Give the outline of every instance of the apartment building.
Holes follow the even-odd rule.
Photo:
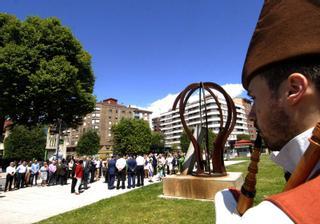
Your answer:
[[[236,104],[241,105],[244,107],[245,113],[247,117],[248,131],[250,136],[250,140],[255,140],[256,138],[256,128],[254,126],[254,122],[249,120],[248,117],[252,107],[252,103],[249,99],[241,98],[235,98],[233,99]]]
[[[155,117],[157,118],[153,118],[152,121],[152,127],[153,131],[157,132],[161,132],[160,121],[160,117]]]
[[[160,115],[160,128],[165,137],[165,147],[171,147],[175,144],[180,145],[180,137],[183,131],[183,128],[181,123],[180,116],[178,110],[171,110],[167,112]],[[248,130],[247,117],[244,106],[235,102],[237,117],[236,124],[233,131],[227,140],[236,140],[236,136],[239,134],[249,134]],[[211,96],[206,99],[207,114],[208,126],[213,132],[218,133],[220,125],[220,117],[217,105],[215,101]],[[187,103],[185,111],[185,117],[187,125],[191,128],[195,128],[196,126],[201,124],[200,113],[200,105],[198,101]],[[221,105],[224,122],[226,121],[227,115],[227,105],[225,99],[219,98]],[[202,114],[202,123],[206,122],[205,121],[204,114]],[[202,111],[204,111],[204,101],[201,104]]]
[[[88,114],[84,117],[83,124],[76,129],[68,130],[69,134],[66,138],[67,144],[67,154],[72,154],[73,151],[78,142],[80,137],[86,130],[91,129],[96,129],[100,136],[100,149],[99,154],[104,154],[112,151],[113,147],[113,138],[112,134],[111,129],[113,125],[118,123],[122,118],[132,118],[145,120],[149,123],[151,111],[144,110],[137,108],[120,104],[119,104],[117,99],[109,98],[97,103],[95,109],[92,113]]]

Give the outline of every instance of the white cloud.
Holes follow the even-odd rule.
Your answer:
[[[242,86],[242,84],[226,84],[222,86],[227,93],[232,97],[230,98],[234,98],[240,96],[245,90]]]
[[[172,108],[174,101],[178,95],[178,93],[171,93],[161,99],[159,99],[151,103],[151,104],[145,109],[153,112],[151,116],[151,118],[158,117],[163,113],[167,112]],[[226,84],[222,86],[229,95],[233,98],[239,96],[245,91],[242,86],[241,84]],[[197,96],[193,96],[189,99],[189,103],[190,102],[197,99]]]
[[[174,101],[178,95],[178,93],[176,94],[169,94],[163,98],[155,101],[148,106],[147,109],[148,110],[153,112],[151,116],[151,118],[158,117],[163,113],[168,111],[172,108]]]

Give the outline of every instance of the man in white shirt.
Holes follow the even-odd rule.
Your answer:
[[[280,1],[265,1],[259,20],[248,50],[242,74],[242,84],[253,100],[251,118],[255,123],[270,151],[279,151],[279,153],[273,153],[272,158],[277,164],[283,167],[286,172],[291,173],[295,170],[296,166],[309,144],[308,140],[314,127],[320,120],[320,43],[319,39],[320,33],[320,5],[318,1],[304,0],[284,0]],[[318,188],[320,181],[320,176],[282,194],[278,194],[250,209],[248,209],[241,217],[236,210],[237,202],[229,190],[218,192],[215,198],[216,216],[216,223],[236,224],[241,223],[320,223],[320,216],[316,215],[320,207],[320,196]],[[319,167],[319,163],[316,168],[308,175],[312,176]]]
[[[12,184],[16,171],[14,162],[10,162],[10,165],[7,167],[6,172],[6,176],[5,189],[4,191],[6,192],[9,186],[9,191],[13,190],[12,189]]]
[[[120,180],[121,182],[121,188],[124,189],[125,189],[126,170],[126,161],[123,156],[119,156],[121,157],[117,159],[116,163],[117,173],[116,171],[117,177],[117,185],[116,189],[120,189]]]
[[[25,175],[27,171],[26,161],[23,161],[22,164],[21,164],[17,167],[16,172],[18,176],[18,181],[17,186],[18,190],[20,187],[23,188],[24,188],[25,182]]]
[[[136,159],[137,165],[136,172],[137,180],[137,184],[138,188],[140,186],[144,186],[144,168],[145,160],[143,156],[139,155],[138,155]]]

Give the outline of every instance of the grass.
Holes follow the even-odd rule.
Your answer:
[[[277,193],[281,192],[285,184],[284,174],[282,169],[274,164],[268,157],[267,155],[263,155],[260,157],[260,161],[258,165],[257,183],[256,188],[257,193],[255,199],[255,204],[259,203],[267,196]],[[227,167],[227,170],[231,172],[243,172],[243,178],[247,174],[247,170],[250,160],[247,158],[243,158],[246,162],[239,164],[234,165]]]
[[[162,192],[162,183],[147,186],[142,189],[138,189],[119,196],[103,200],[88,206],[83,207],[39,222],[43,224],[48,223],[57,224],[64,223],[69,224],[92,223],[96,224],[105,223],[119,224],[128,223],[132,224],[139,223],[155,223],[159,224],[172,223],[186,223],[190,224],[194,223],[211,224],[215,223],[214,210],[213,203],[200,201],[188,200],[171,200],[163,199],[158,197]],[[259,203],[267,195],[273,194],[281,191],[284,184],[284,180],[281,169],[277,168],[266,156],[262,156],[259,166],[259,171],[257,187],[257,194],[255,203]],[[249,161],[228,167],[228,171],[235,171],[247,173],[247,169]]]

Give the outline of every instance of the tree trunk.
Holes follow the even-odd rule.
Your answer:
[[[3,134],[5,133],[3,132],[4,130],[5,117],[0,115],[0,142],[3,142],[4,138]]]

